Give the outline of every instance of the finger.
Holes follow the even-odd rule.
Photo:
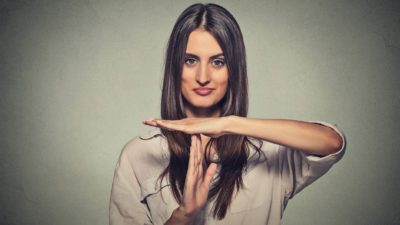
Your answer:
[[[165,120],[159,119],[158,121],[165,123],[174,124],[178,125],[181,124],[185,124],[183,121],[183,119],[179,120]]]
[[[201,164],[202,162],[202,147],[201,138],[200,134],[198,134],[196,135],[197,139],[197,149],[198,159],[198,163]]]
[[[161,127],[169,130],[172,130],[185,132],[185,127],[184,125],[171,123],[170,121],[162,120],[155,120],[156,124]]]
[[[186,202],[194,196],[195,192],[195,187],[197,182],[197,178],[195,174],[195,149],[194,145],[195,141],[195,137],[193,135],[191,138],[192,143],[190,149],[189,156],[188,169],[186,174],[186,178],[183,193],[183,197],[184,197],[183,201]]]
[[[204,160],[204,158],[206,144],[203,145],[200,140],[200,150],[201,160],[200,158],[201,162],[202,164]],[[199,139],[201,140],[201,135],[199,135]]]
[[[191,136],[191,144],[189,156],[188,170],[187,174],[192,175],[195,173],[196,162],[195,157],[195,147],[194,145],[195,141],[195,137],[193,136]]]
[[[212,179],[216,173],[217,171],[217,165],[216,163],[212,163],[208,166],[204,179],[203,184],[206,189],[209,190],[210,184],[212,180]]]
[[[143,124],[151,126],[157,126],[157,124],[154,119],[146,119],[142,121],[143,123]]]
[[[202,132],[200,124],[195,124],[186,118],[187,119],[175,120],[156,120],[157,123],[161,125],[169,128],[175,130],[183,132],[189,134],[199,134]]]
[[[196,144],[197,148],[197,158],[198,172],[201,177],[203,173],[203,168],[202,164],[203,160],[202,153],[202,148],[200,135],[196,135],[197,142],[196,140],[197,146]]]
[[[198,157],[199,159],[198,150],[198,145],[197,138],[198,137],[194,136],[193,147],[194,161],[193,161],[195,168],[194,166],[195,170],[195,174],[199,173],[198,172]]]
[[[194,146],[195,150],[194,148],[195,158],[195,164],[196,174],[197,178],[200,178],[200,169],[199,162],[200,158],[199,151],[199,140],[197,135],[194,135]]]

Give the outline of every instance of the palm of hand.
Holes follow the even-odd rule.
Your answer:
[[[186,118],[179,120],[164,120],[154,119],[142,121],[147,125],[153,126],[169,130],[180,131],[189,134],[203,134],[210,137],[215,138],[219,137],[225,134],[223,131],[223,123],[224,117],[211,117],[209,118]]]
[[[189,160],[183,194],[182,204],[178,209],[186,216],[193,219],[205,205],[208,199],[208,194],[211,181],[217,170],[217,164],[213,163],[210,164],[204,174],[203,166],[204,154],[204,149],[201,144],[200,134],[202,134],[214,138],[224,135],[223,129],[224,123],[223,117],[219,117],[215,118],[187,118],[179,120],[166,120],[152,119],[143,121],[144,124],[169,130],[183,132],[191,135],[191,143]]]
[[[203,208],[207,201],[211,181],[217,170],[217,166],[215,163],[211,163],[203,175],[203,168],[204,150],[201,145],[201,141],[199,135],[192,135],[192,142],[190,150],[190,154],[188,168],[184,189],[183,198],[182,204],[179,209],[183,211],[186,216],[193,217]]]

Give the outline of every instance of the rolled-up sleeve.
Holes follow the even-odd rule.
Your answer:
[[[151,225],[152,223],[150,219],[149,212],[145,204],[140,201],[140,187],[135,174],[129,162],[126,151],[122,150],[121,154],[117,163],[112,184],[109,208],[109,219],[110,225]]]
[[[279,151],[280,170],[283,182],[283,186],[285,190],[285,194],[287,199],[289,199],[323,175],[337,162],[342,158],[345,152],[346,141],[344,135],[334,126],[328,123],[324,122],[312,122],[317,123],[331,128],[339,134],[342,139],[342,146],[340,150],[336,152],[322,157],[305,153],[305,152],[280,146]]]

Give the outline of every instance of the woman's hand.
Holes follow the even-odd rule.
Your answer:
[[[215,163],[211,163],[208,167],[204,174],[203,168],[204,152],[199,135],[191,135],[191,141],[190,154],[189,158],[188,167],[183,193],[182,203],[179,208],[175,210],[173,214],[166,224],[191,224],[191,222],[198,214],[204,207],[207,201],[211,181],[217,170],[217,166]]]
[[[196,134],[203,134],[210,137],[215,138],[219,137],[225,134],[225,127],[227,123],[227,117],[211,117],[209,118],[186,118],[179,120],[170,120],[150,119],[142,121],[144,124],[169,130],[180,131],[191,135]]]
[[[202,209],[207,201],[208,195],[209,190],[211,181],[217,170],[217,166],[215,163],[211,163],[208,167],[204,174],[203,168],[204,150],[201,144],[200,135],[192,135],[191,138],[192,142],[191,143],[190,154],[188,168],[184,189],[183,198],[182,204],[179,209],[183,211],[185,214],[190,216],[195,215]]]

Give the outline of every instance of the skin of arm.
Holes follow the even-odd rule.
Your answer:
[[[294,120],[280,119],[260,119],[235,116],[228,116],[226,117],[194,118],[187,118],[179,120],[163,120],[153,119],[142,121],[147,125],[184,132],[190,134],[203,134],[212,137],[218,137],[227,134],[234,134],[248,136],[261,139],[302,151],[309,154],[323,156],[334,153],[340,150],[343,144],[340,135],[331,128],[317,123],[313,123]]]
[[[343,144],[340,135],[331,128],[317,123],[313,123],[293,120],[277,119],[258,119],[230,116],[228,118],[224,129],[226,133],[238,134],[262,139],[302,151],[310,154],[322,156],[334,153],[340,150]]]
[[[171,216],[164,225],[187,225],[191,224],[193,219],[198,211],[204,206],[210,183],[212,177],[216,171],[216,164],[207,169],[206,176],[195,172],[197,167],[201,165],[203,154],[200,141],[199,134],[203,134],[207,136],[215,138],[227,134],[231,134],[242,135],[257,138],[299,150],[314,155],[323,156],[334,153],[340,150],[343,144],[341,136],[331,128],[317,123],[313,123],[294,120],[280,119],[260,119],[235,116],[229,116],[225,117],[189,118],[178,120],[166,120],[152,119],[144,120],[143,123],[147,125],[174,131],[180,131],[192,135],[192,139],[191,154],[184,192],[184,200],[195,206],[188,210],[185,204],[174,210]]]
[[[186,217],[183,212],[180,208],[178,208],[174,210],[171,216],[166,222],[164,225],[190,225],[191,223],[191,218]]]

